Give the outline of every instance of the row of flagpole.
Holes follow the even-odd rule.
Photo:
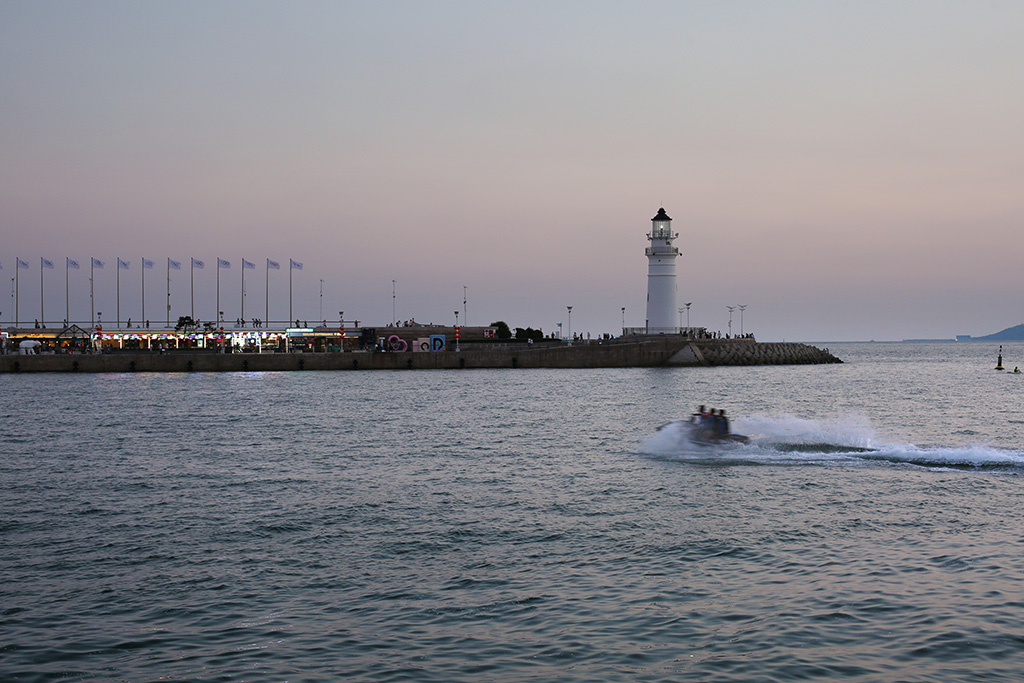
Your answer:
[[[90,257],[90,319],[92,327],[96,327],[96,318],[94,296],[94,269],[105,269],[105,261]],[[20,270],[30,268],[29,262],[17,257],[15,271],[15,305],[14,326],[18,327],[20,320],[19,302],[20,296]],[[45,324],[44,304],[45,300],[44,279],[45,270],[55,268],[53,261],[40,256],[40,319]],[[190,262],[190,317],[195,321],[194,300],[194,270],[205,268],[205,261],[191,257]],[[66,257],[66,308],[65,321],[70,321],[70,280],[69,273],[71,269],[79,270],[81,266],[77,260]],[[120,270],[130,270],[130,262],[117,257],[116,299],[117,303],[116,324],[120,329]],[[245,270],[257,268],[255,263],[241,258],[241,319],[245,320]],[[170,327],[170,294],[171,270],[182,270],[182,263],[167,257],[167,323]],[[217,322],[220,323],[220,270],[232,268],[231,261],[217,257]],[[280,262],[266,258],[266,320],[269,320],[269,270],[281,270]],[[142,257],[142,320],[145,321],[145,270],[155,268],[155,262]],[[304,269],[302,263],[289,259],[289,322],[292,318],[292,271]]]

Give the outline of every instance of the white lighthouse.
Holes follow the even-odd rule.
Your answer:
[[[672,234],[671,221],[664,208],[659,208],[658,212],[652,220],[652,230],[647,236],[651,245],[645,250],[649,262],[646,326],[647,334],[665,334],[678,333],[679,327],[675,324],[677,295],[676,282],[676,261],[680,251],[672,243],[679,233]]]

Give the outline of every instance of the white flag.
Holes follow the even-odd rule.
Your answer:
[[[28,262],[23,260],[19,258],[17,258],[17,267],[23,269],[27,269],[30,267]]]
[[[75,260],[68,258],[67,261],[67,266],[70,268],[76,269],[80,269],[80,264]]]
[[[267,262],[267,264],[268,268],[278,270],[280,269],[280,266],[278,262],[271,260],[268,257]]]
[[[290,259],[290,265],[292,269],[302,270],[303,266],[304,265],[300,262],[296,262]]]
[[[168,267],[172,269],[179,270],[181,269],[181,263],[172,259],[168,258]]]
[[[54,266],[53,262],[47,259],[43,258],[41,258],[41,264],[43,268],[53,269],[55,267]]]
[[[255,264],[251,262],[249,262],[243,258],[242,261],[242,265],[244,269],[253,269],[255,268]]]
[[[101,269],[104,268],[104,262],[98,259],[94,258],[92,258],[92,267]]]
[[[130,269],[130,263],[129,261],[125,261],[121,260],[118,256],[117,262],[118,260],[118,268],[127,270]]]
[[[205,265],[203,261],[198,259],[192,258],[192,266],[193,268],[204,269]]]
[[[147,259],[143,258],[142,263],[143,261],[143,268],[146,269],[153,269],[155,264],[154,261]]]
[[[231,265],[230,261],[224,259],[218,258],[217,260],[218,264],[218,268],[223,268],[230,269]]]

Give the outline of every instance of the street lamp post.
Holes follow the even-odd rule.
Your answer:
[[[622,334],[625,334],[625,317],[624,319],[625,311],[625,307],[621,307],[622,319]]]
[[[738,310],[739,309],[741,317],[741,337],[744,336],[744,327],[743,322],[744,318],[743,313],[747,305],[737,305]]]
[[[679,328],[682,328],[682,316],[685,309],[684,307],[680,307],[678,308],[679,318]]]
[[[572,338],[571,327],[571,313],[573,306],[569,305],[571,306],[567,306],[568,314],[568,332],[567,336],[570,340]]]
[[[728,332],[728,336],[731,337],[731,329],[733,312],[735,308],[734,306],[727,306],[729,313]]]
[[[463,284],[464,294],[464,298],[463,302],[464,308],[464,316],[463,320],[468,325],[468,312],[467,308],[468,292],[468,287]]]
[[[692,302],[689,302],[685,304],[686,313],[687,317],[687,328],[691,327],[690,326],[690,322],[689,313]]]
[[[396,310],[396,280],[394,279],[392,280],[393,288],[393,308],[392,325],[397,327]]]
[[[455,317],[455,327],[453,331],[455,339],[456,347],[456,352],[460,352],[460,339],[459,318],[459,311],[455,309],[454,313]]]
[[[323,321],[323,288],[324,280],[320,278],[320,295],[319,318]]]

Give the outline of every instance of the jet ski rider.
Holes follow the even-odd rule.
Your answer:
[[[700,405],[696,413],[691,416],[690,422],[696,426],[700,431],[706,432],[715,439],[723,439],[728,437],[730,433],[730,427],[728,418],[726,418],[724,409],[719,409],[716,416],[714,407],[707,412],[704,405]]]

